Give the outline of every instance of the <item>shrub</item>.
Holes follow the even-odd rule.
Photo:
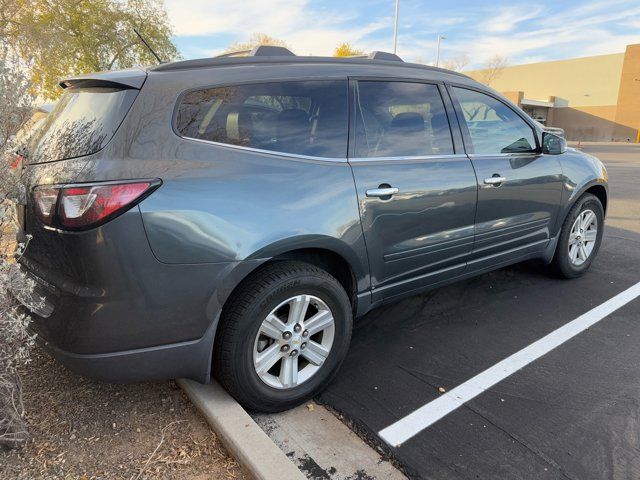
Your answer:
[[[16,301],[18,297],[33,309],[41,301],[34,296],[34,283],[20,269],[17,260],[28,247],[29,237],[22,243],[17,243],[15,234],[17,229],[14,200],[18,197],[20,178],[18,169],[14,168],[13,162],[20,138],[24,138],[19,130],[30,115],[32,99],[28,93],[28,80],[21,65],[15,62],[7,48],[0,48],[0,445],[13,448],[23,445],[28,439],[24,413],[19,367],[28,362],[31,349],[34,344],[35,336],[27,331],[30,319],[27,310]]]

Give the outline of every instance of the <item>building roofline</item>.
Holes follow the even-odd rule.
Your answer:
[[[534,65],[548,64],[557,63],[561,63],[573,61],[587,60],[604,57],[622,56],[626,55],[624,51],[622,52],[617,52],[595,55],[573,57],[561,59],[551,60],[545,60],[537,62],[533,62],[514,64],[509,64],[504,67],[506,69],[517,67],[522,67]],[[483,68],[479,68],[475,69],[466,70],[467,73],[472,73],[483,72],[489,69]]]

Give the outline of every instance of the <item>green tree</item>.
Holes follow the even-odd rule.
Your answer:
[[[62,77],[96,71],[124,68],[158,62],[134,33],[134,28],[138,29],[163,61],[179,58],[179,53],[171,40],[172,32],[163,2],[158,0],[8,0],[14,7],[13,16],[0,15],[0,31],[5,42],[9,44],[29,66],[33,92],[48,98],[56,98],[60,92],[56,82]]]
[[[345,57],[363,55],[365,51],[353,47],[347,42],[343,42],[336,47],[333,54],[334,57]]]
[[[262,45],[274,46],[278,46],[291,49],[288,44],[284,41],[263,33],[256,32],[252,34],[247,42],[236,42],[229,45],[226,50],[227,53],[252,50],[254,47]]]

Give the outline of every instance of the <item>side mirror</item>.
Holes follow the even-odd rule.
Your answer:
[[[566,140],[562,137],[553,134],[548,132],[543,132],[542,141],[542,152],[545,154],[558,155],[566,152],[567,147]]]

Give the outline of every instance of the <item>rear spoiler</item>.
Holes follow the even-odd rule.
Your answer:
[[[92,73],[68,78],[60,81],[59,84],[62,88],[77,87],[121,87],[139,89],[143,86],[147,76],[147,72],[139,68],[132,68],[130,69]]]

